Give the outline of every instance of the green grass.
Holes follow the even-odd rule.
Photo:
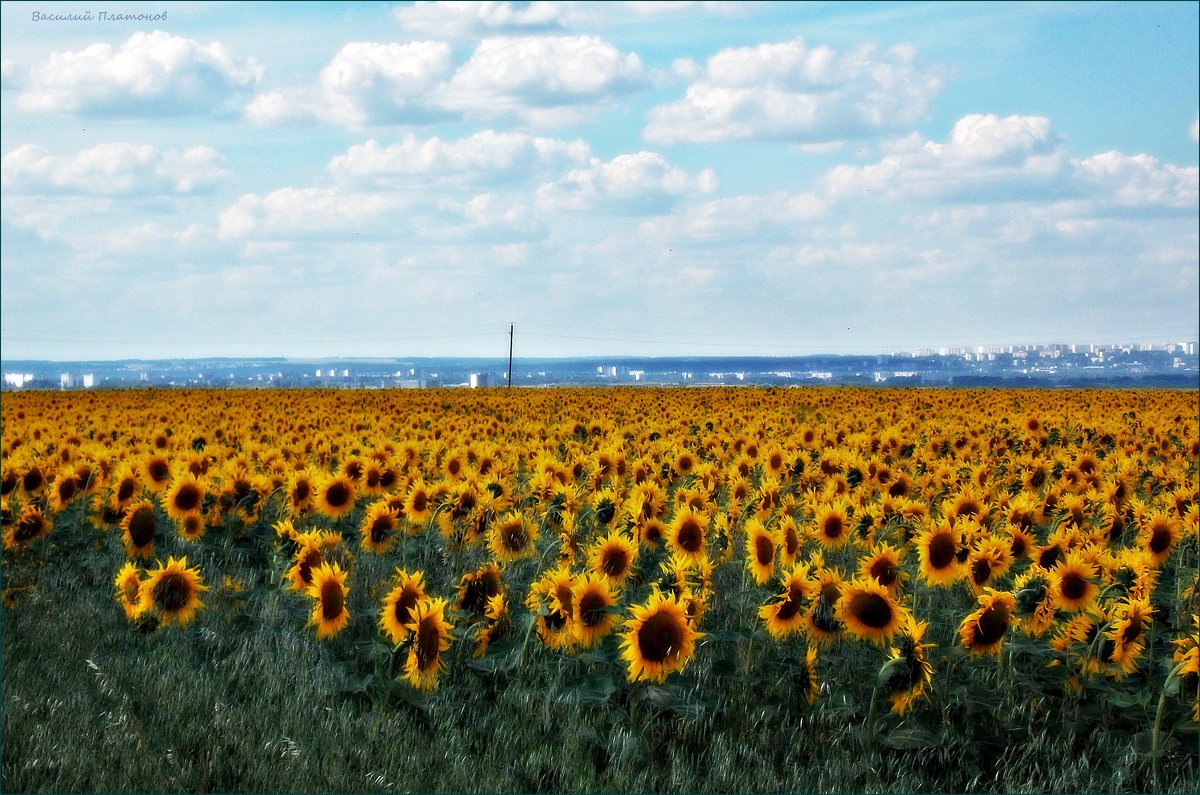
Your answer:
[[[972,659],[954,651],[957,619],[932,626],[936,674],[932,696],[903,718],[891,715],[882,696],[872,721],[867,718],[876,673],[886,654],[873,646],[844,642],[821,654],[822,697],[809,707],[791,681],[801,644],[776,645],[745,619],[767,592],[743,595],[737,563],[718,570],[717,592],[731,595],[706,617],[707,636],[689,667],[662,686],[626,683],[613,637],[597,651],[572,658],[540,648],[536,635],[519,658],[522,622],[530,619],[514,597],[515,638],[476,666],[470,665],[470,641],[460,640],[450,651],[449,672],[435,693],[422,696],[388,677],[392,657],[373,624],[394,565],[424,567],[432,594],[449,596],[458,572],[444,565],[437,535],[406,539],[404,549],[383,558],[358,557],[350,583],[350,629],[328,642],[317,641],[306,623],[307,599],[277,587],[282,565],[266,522],[241,543],[208,536],[198,545],[169,540],[160,554],[186,552],[211,587],[199,616],[189,627],[142,632],[128,622],[113,599],[112,579],[123,558],[118,541],[85,527],[68,512],[46,545],[20,557],[5,553],[5,585],[34,585],[3,611],[3,790],[10,792],[341,791],[952,792],[1195,792],[1198,749],[1188,693],[1166,699],[1158,782],[1153,781],[1151,731],[1170,656],[1164,641],[1156,647],[1154,663],[1119,685],[1089,679],[1079,695],[1061,695],[1061,681],[1042,667],[1043,641],[1016,640],[1001,658]],[[505,574],[510,588],[523,594],[535,564],[531,561]],[[940,607],[960,618],[969,599],[964,592]],[[245,582],[241,595],[220,588],[224,574]]]

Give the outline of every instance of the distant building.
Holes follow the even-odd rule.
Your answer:
[[[23,373],[3,373],[3,380],[6,385],[16,388],[22,388],[28,383],[34,380],[33,374]]]
[[[470,373],[468,379],[470,388],[486,388],[494,385],[492,375],[488,373]]]

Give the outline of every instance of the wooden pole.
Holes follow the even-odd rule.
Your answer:
[[[513,351],[513,346],[514,324],[510,324],[510,344],[508,368],[507,381],[507,388],[511,388],[512,365]]]

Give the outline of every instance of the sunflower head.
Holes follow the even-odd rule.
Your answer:
[[[872,579],[855,579],[843,587],[835,606],[835,615],[845,627],[846,631],[857,638],[881,645],[890,639],[907,619],[908,611],[893,600],[885,586]]]
[[[318,638],[330,638],[346,628],[350,617],[346,602],[349,590],[345,584],[347,573],[336,563],[323,563],[312,572],[312,582],[304,592],[314,600],[309,623],[315,626]]]
[[[170,557],[165,565],[159,562],[157,567],[149,571],[141,586],[139,614],[154,613],[163,625],[174,623],[183,627],[193,619],[197,610],[204,608],[199,595],[208,589],[203,583],[198,568],[188,568],[186,557],[177,559]]]
[[[411,573],[403,569],[397,568],[394,581],[395,585],[383,599],[378,622],[379,627],[394,645],[399,644],[408,634],[407,624],[413,619],[413,610],[418,602],[426,598],[423,573],[419,571]]]
[[[417,689],[431,691],[437,688],[439,675],[446,671],[444,657],[450,646],[451,630],[455,627],[445,619],[446,600],[439,598],[427,598],[418,602],[411,612],[411,619],[406,625],[410,635],[411,643],[406,661],[404,678]]]
[[[1010,628],[1015,608],[1015,597],[1010,593],[985,588],[978,601],[979,608],[965,619],[960,626],[959,632],[963,646],[973,655],[979,655],[991,653],[998,654],[1005,636]]]
[[[631,617],[625,620],[625,630],[622,634],[622,658],[626,661],[629,681],[645,680],[662,683],[669,674],[681,670],[694,654],[695,642],[702,634],[695,631],[688,622],[683,605],[674,596],[664,596],[656,587],[647,602],[631,607]]]

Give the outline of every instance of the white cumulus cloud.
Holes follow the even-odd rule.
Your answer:
[[[183,150],[159,150],[152,146],[123,143],[106,143],[69,155],[55,155],[35,144],[23,145],[5,155],[0,168],[4,190],[11,193],[34,194],[135,195],[188,194],[207,190],[227,176],[224,157],[212,147],[198,146]]]
[[[652,109],[644,134],[651,142],[672,143],[679,141],[708,142],[748,139],[782,139],[804,144],[855,138],[901,128],[922,118],[940,87],[940,79],[919,65],[912,47],[896,46],[881,55],[871,46],[840,54],[828,46],[810,47],[798,39],[789,42],[723,49],[709,58],[703,72],[688,86],[684,98]]]
[[[565,25],[569,4],[565,3],[538,1],[526,3],[488,1],[484,2],[418,2],[393,9],[393,17],[403,29],[427,35],[452,36],[486,35],[507,32],[526,32],[561,29]]]
[[[221,240],[254,239],[276,240],[327,235],[339,236],[358,231],[374,231],[383,219],[407,206],[406,202],[394,196],[366,193],[344,193],[332,188],[288,188],[277,190],[265,195],[245,194],[219,216],[218,235]]]
[[[594,157],[587,167],[571,170],[562,180],[541,185],[537,191],[538,205],[550,209],[580,210],[606,208],[620,211],[653,213],[665,211],[678,200],[688,195],[713,193],[717,186],[717,177],[711,169],[706,169],[694,176],[668,162],[660,153],[643,151],[618,156],[606,162]]]
[[[326,170],[340,182],[397,188],[417,187],[431,183],[452,184],[511,179],[558,167],[588,162],[591,152],[586,142],[532,136],[526,133],[485,130],[460,140],[444,140],[435,136],[425,139],[408,134],[395,144],[384,146],[374,140],[350,147],[345,154],[334,157]]]
[[[489,38],[482,41],[467,62],[460,67],[442,93],[440,100],[444,107],[456,110],[468,117],[518,116],[538,122],[553,122],[578,118],[587,108],[642,87],[647,79],[643,64],[637,55],[623,53],[611,44],[595,36],[559,36]]]
[[[454,70],[450,45],[439,41],[416,41],[405,43],[353,42],[346,44],[322,70],[316,86],[271,92],[257,96],[246,109],[247,117],[257,125],[317,119],[348,127],[357,127],[371,123],[425,122],[434,120],[442,114],[431,103],[430,92]]]
[[[241,92],[259,83],[264,69],[251,58],[237,58],[220,42],[205,44],[157,30],[149,33],[136,32],[117,48],[101,41],[78,51],[53,52],[26,74],[16,103],[21,110],[122,117],[205,114],[231,111]]]

